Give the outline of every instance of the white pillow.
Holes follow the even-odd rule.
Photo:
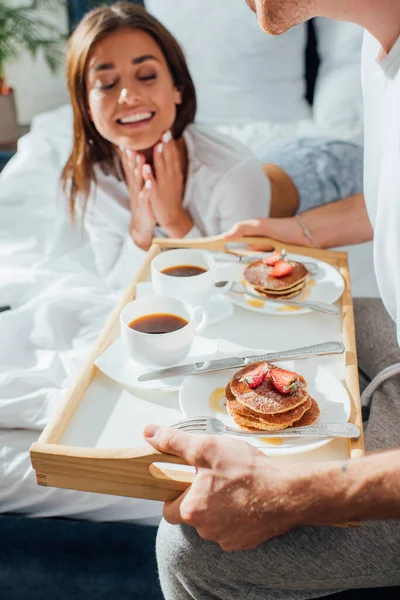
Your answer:
[[[363,35],[363,29],[351,23],[334,21],[324,18],[318,18],[313,21],[316,32],[318,51],[321,60],[315,90],[313,108],[313,114],[315,125],[320,132],[335,136],[339,139],[346,139],[358,142],[362,145],[363,141],[363,102],[361,84],[361,54]]]
[[[307,33],[305,25],[299,26],[278,37],[271,37],[262,32],[254,15],[243,0],[145,0],[146,8],[172,32],[184,49],[195,84],[199,102],[198,121],[202,123],[223,125],[227,124],[242,125],[257,121],[293,121],[309,118],[311,110],[305,100],[304,57]]]

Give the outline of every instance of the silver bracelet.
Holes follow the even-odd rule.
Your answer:
[[[311,243],[314,247],[319,249],[321,245],[317,244],[317,243],[304,223],[300,215],[296,215],[296,218],[302,230],[304,235]]]

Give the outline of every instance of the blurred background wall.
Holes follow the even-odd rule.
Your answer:
[[[59,106],[67,102],[68,98],[65,82],[65,72],[62,66],[56,75],[51,73],[40,52],[34,60],[28,53],[23,53],[17,61],[7,64],[6,71],[9,83],[15,91],[19,123],[28,124],[36,114]],[[68,17],[65,3],[60,0],[47,8],[42,9],[43,14],[64,32],[68,32]],[[21,0],[9,0],[10,5],[22,4]]]
[[[19,124],[29,124],[35,115],[59,106],[69,101],[65,81],[65,71],[63,67],[55,75],[51,73],[40,53],[35,60],[24,52],[18,61],[7,64],[7,77],[10,84],[15,90]],[[55,0],[42,10],[44,15],[66,34],[90,7],[100,3],[95,0]],[[27,0],[9,0],[10,6],[23,4]],[[140,4],[144,3],[140,0],[136,0]]]

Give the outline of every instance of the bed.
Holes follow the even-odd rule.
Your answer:
[[[20,141],[19,150],[0,177],[0,248],[1,262],[0,305],[11,305],[11,310],[0,313],[0,512],[10,515],[0,517],[0,529],[3,539],[12,539],[13,543],[1,560],[7,600],[45,597],[45,589],[60,589],[57,598],[83,597],[84,590],[96,589],[96,598],[127,597],[128,589],[137,588],[136,595],[129,594],[131,598],[157,598],[158,588],[154,552],[155,527],[161,514],[160,503],[37,486],[27,451],[60,403],[65,390],[84,359],[122,290],[109,288],[95,271],[90,246],[78,231],[71,231],[67,214],[62,211],[58,199],[59,171],[69,152],[71,113],[68,106],[36,119],[29,134]],[[369,245],[350,249],[355,293],[375,294],[370,278],[372,264]],[[14,586],[12,573],[15,568],[24,570],[26,581],[37,584],[35,595],[26,596],[26,587]],[[106,563],[102,539],[115,559]],[[142,591],[150,572],[154,574],[146,584],[154,587],[149,596]],[[131,554],[139,568],[130,570],[128,558]],[[146,557],[147,572],[137,558]],[[81,562],[89,565],[82,570]]]

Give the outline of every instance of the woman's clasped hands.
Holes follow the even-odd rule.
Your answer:
[[[129,191],[131,218],[130,232],[133,240],[138,247],[146,250],[151,246],[155,225],[160,226],[169,237],[183,237],[193,228],[193,223],[189,215],[183,206],[184,179],[177,142],[173,138],[171,132],[167,131],[162,137],[161,141],[153,148],[153,165],[147,164],[144,155],[129,148],[121,148],[119,153]]]

